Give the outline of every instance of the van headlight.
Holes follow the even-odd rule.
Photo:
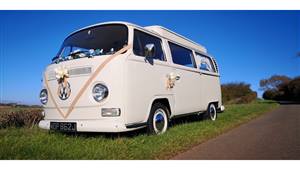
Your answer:
[[[94,86],[92,91],[93,97],[97,102],[99,102],[107,97],[109,92],[107,87],[104,85],[99,83]]]
[[[48,94],[46,89],[42,89],[40,93],[40,102],[45,105],[48,101]]]

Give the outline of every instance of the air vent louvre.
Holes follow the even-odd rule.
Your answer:
[[[70,69],[69,72],[70,77],[71,76],[75,75],[79,75],[90,74],[91,72],[91,67],[84,67],[82,68],[78,68]]]
[[[217,73],[219,73],[219,69],[216,61],[213,57],[212,59],[215,65]]]
[[[69,71],[69,75],[70,77],[75,76],[87,75],[91,73],[92,72],[92,68],[90,67],[82,67],[80,68],[71,68]],[[48,74],[48,80],[52,80],[56,79],[55,75],[55,71],[50,71]]]

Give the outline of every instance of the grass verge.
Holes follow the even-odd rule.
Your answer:
[[[175,121],[171,128],[165,134],[157,136],[148,136],[140,132],[127,133],[119,135],[101,134],[85,134],[73,135],[54,132],[49,133],[36,127],[32,128],[8,128],[0,130],[0,159],[167,159],[175,155],[209,139],[217,136],[235,127],[261,115],[277,107],[279,104],[272,102],[255,102],[250,104],[232,105],[228,105],[225,112],[220,114],[216,122],[206,121],[197,121],[190,118],[186,118]]]

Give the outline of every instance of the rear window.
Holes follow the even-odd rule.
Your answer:
[[[133,51],[135,55],[141,56],[145,56],[145,51],[144,49],[147,44],[154,44],[155,48],[155,55],[153,58],[153,59],[162,60],[162,61],[165,60],[165,59],[161,44],[161,39],[157,37],[151,35],[138,30],[134,30],[134,36]]]
[[[171,42],[169,42],[169,44],[171,52],[173,63],[189,67],[194,68],[195,68],[194,62],[193,53],[192,51],[186,48],[180,46]]]

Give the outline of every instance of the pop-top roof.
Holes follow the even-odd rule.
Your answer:
[[[202,52],[207,53],[207,51],[205,47],[185,37],[170,30],[161,26],[155,25],[156,26],[151,26],[143,27],[148,30],[156,33],[168,39],[193,48],[196,49],[200,50]]]

